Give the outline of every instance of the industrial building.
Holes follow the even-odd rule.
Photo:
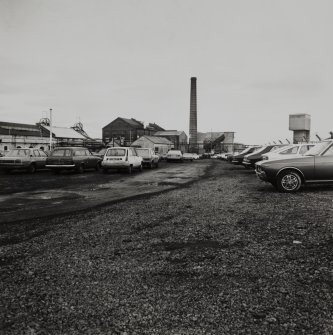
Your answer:
[[[172,130],[166,130],[164,131],[159,131],[155,133],[154,132],[154,136],[157,136],[166,138],[173,143],[174,149],[184,151],[182,152],[187,152],[188,146],[188,139],[186,134],[184,131]]]
[[[132,146],[136,147],[145,148],[150,148],[154,150],[154,152],[160,155],[165,155],[169,150],[173,148],[173,143],[169,140],[167,138],[155,136],[150,136],[144,135],[132,143]]]
[[[129,119],[128,118],[118,117],[107,125],[102,129],[102,136],[103,142],[107,144],[112,143],[113,139],[119,141],[123,145],[128,146],[130,145],[139,138],[144,135],[152,136],[156,132],[164,129],[156,124],[150,122],[146,128],[143,123],[133,118]]]

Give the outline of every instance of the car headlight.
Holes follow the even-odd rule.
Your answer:
[[[268,160],[268,157],[267,156],[263,156],[262,159],[263,160]]]

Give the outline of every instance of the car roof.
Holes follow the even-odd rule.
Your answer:
[[[52,150],[61,149],[73,149],[71,150],[80,149],[89,149],[85,147],[57,147]]]

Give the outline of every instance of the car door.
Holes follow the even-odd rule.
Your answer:
[[[85,151],[87,158],[87,166],[90,168],[94,168],[96,165],[97,161],[95,156],[91,154],[91,153],[87,148]]]
[[[331,144],[329,148],[321,155],[319,156],[315,156],[315,179],[319,181],[319,180],[328,181],[333,181],[333,144]]]
[[[45,168],[47,156],[46,153],[41,150],[39,150],[40,158],[40,164],[41,168]]]
[[[34,161],[36,165],[36,168],[41,168],[42,166],[42,162],[39,151],[38,149],[34,149],[33,152],[32,162],[33,161]]]

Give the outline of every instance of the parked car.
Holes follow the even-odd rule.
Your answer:
[[[138,169],[136,170],[142,171],[143,167],[142,162],[142,157],[138,156],[135,148],[131,147],[111,147],[113,148],[108,148],[104,156],[102,163],[103,172],[107,172],[108,170],[115,169],[121,169],[126,170],[129,174],[132,173],[133,169]]]
[[[167,154],[167,161],[183,161],[183,155],[181,151],[179,150],[169,150]]]
[[[200,156],[196,153],[193,154],[193,159],[196,160],[200,159]]]
[[[107,148],[103,148],[101,149],[97,152],[92,152],[93,155],[101,158],[101,160],[104,156],[107,150]]]
[[[248,147],[239,153],[235,155],[232,156],[232,163],[236,165],[242,164],[243,160],[245,156],[245,155],[250,154],[259,149],[261,147],[255,146],[250,146],[252,147]]]
[[[286,145],[267,145],[269,146],[264,146],[250,154],[245,155],[243,160],[242,163],[246,168],[254,168],[256,163],[261,160],[262,160],[262,155],[270,152],[285,146]]]
[[[265,160],[270,160],[283,159],[288,158],[299,157],[303,155],[310,149],[315,145],[313,144],[306,143],[302,144],[295,144],[286,146],[274,151],[269,152],[262,155],[262,159]]]
[[[269,182],[279,190],[285,192],[296,192],[303,184],[324,183],[333,184],[333,140],[327,140],[317,144],[308,151],[304,156],[293,158],[277,160],[271,160],[261,161],[256,164],[256,173],[259,178],[265,182]]]
[[[190,153],[184,153],[183,156],[183,160],[188,161],[192,161],[196,158],[194,158],[194,154]]]
[[[46,167],[52,170],[56,173],[58,173],[62,170],[74,170],[82,174],[86,169],[94,169],[99,170],[101,166],[101,158],[92,154],[87,148],[83,147],[58,147],[53,150],[49,156],[46,161]]]
[[[152,168],[154,167],[157,168],[159,164],[159,156],[150,148],[136,148],[137,155],[141,157],[142,157],[142,163],[143,167],[147,167]]]
[[[18,169],[24,169],[31,173],[35,173],[37,169],[44,169],[45,167],[47,156],[45,152],[39,149],[31,148],[22,148],[20,149],[13,149],[9,151],[2,157],[0,157],[0,168],[7,172],[11,170]]]

